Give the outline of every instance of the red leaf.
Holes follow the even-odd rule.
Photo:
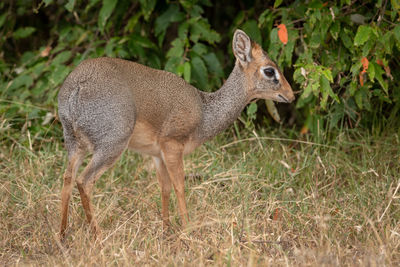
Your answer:
[[[286,24],[281,24],[277,26],[278,30],[278,36],[281,42],[286,45],[288,41],[288,34],[287,29],[285,25]]]
[[[308,128],[305,124],[301,129],[300,131],[300,135],[304,135],[307,134],[309,129]]]
[[[381,59],[377,59],[376,62],[379,65],[383,67],[385,71],[387,76],[392,80],[393,80],[393,76],[391,75],[391,71],[389,66],[385,66],[382,60]]]
[[[393,78],[391,74],[391,71],[389,66],[384,66],[384,70],[385,70],[387,76],[391,78],[392,81],[393,79]]]
[[[276,208],[273,213],[273,218],[271,219],[275,221],[279,220],[280,216],[280,209],[278,208]]]
[[[363,72],[366,72],[368,68],[369,64],[369,62],[367,58],[365,57],[364,56],[361,60],[363,68]]]
[[[364,84],[364,75],[365,71],[363,70],[364,71],[360,72],[359,76],[360,84],[362,87]]]
[[[40,52],[40,56],[43,57],[47,57],[49,54],[52,48],[51,46],[48,46]]]

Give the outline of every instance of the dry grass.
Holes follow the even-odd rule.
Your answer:
[[[259,139],[252,136],[250,140],[234,141],[226,134],[200,148],[186,160],[186,171],[189,175],[186,184],[191,226],[181,232],[174,196],[171,202],[172,229],[163,232],[160,213],[160,194],[150,159],[127,151],[120,161],[98,181],[94,195],[97,216],[103,231],[102,240],[93,241],[85,221],[77,190],[73,192],[66,243],[58,242],[60,191],[62,183],[61,175],[65,167],[65,152],[59,142],[43,145],[36,152],[17,144],[0,147],[0,265],[69,265],[73,266],[94,265],[240,265],[361,266],[400,265],[400,143],[397,135],[375,138],[343,134],[330,146],[321,146],[307,142],[301,143],[276,139]]]

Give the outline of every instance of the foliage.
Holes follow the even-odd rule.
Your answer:
[[[40,139],[47,135],[60,135],[59,127],[54,127],[57,106],[56,99],[58,89],[67,75],[78,63],[87,58],[106,56],[123,58],[136,61],[152,67],[174,72],[202,90],[216,90],[228,75],[234,62],[230,46],[230,40],[235,28],[241,28],[268,51],[270,56],[283,69],[294,90],[301,92],[296,105],[296,125],[303,126],[303,131],[317,134],[320,130],[346,126],[382,127],[397,120],[396,115],[400,107],[399,72],[400,44],[399,5],[398,0],[360,1],[311,1],[306,4],[301,1],[275,1],[273,5],[259,1],[233,1],[226,3],[197,0],[163,1],[149,0],[132,1],[126,0],[92,0],[88,1],[74,0],[59,2],[51,0],[35,1],[20,0],[0,2],[0,71],[0,131],[7,132],[7,136],[20,133],[32,135],[34,139]],[[278,25],[287,31],[287,42],[283,43],[278,36]],[[253,104],[248,112],[250,119],[254,118],[258,107]],[[368,62],[367,68],[363,67],[363,60]]]

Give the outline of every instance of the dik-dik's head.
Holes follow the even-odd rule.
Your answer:
[[[264,50],[256,43],[252,42],[245,32],[240,30],[236,30],[232,41],[233,51],[237,60],[236,64],[239,64],[246,78],[247,90],[248,95],[252,98],[270,99],[275,101],[288,103],[292,102],[295,98],[291,87],[275,63],[271,60],[269,58]]]

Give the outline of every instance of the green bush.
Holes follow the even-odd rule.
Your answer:
[[[153,0],[93,0],[89,1],[69,0],[62,4],[58,1],[47,0],[39,1],[20,0],[0,2],[0,71],[0,129],[3,139],[13,137],[25,142],[61,134],[59,125],[55,119],[57,107],[56,98],[58,89],[69,72],[85,58],[106,56],[130,59],[152,67],[174,72],[202,90],[212,91],[220,87],[232,68],[234,61],[230,46],[230,40],[235,28],[241,28],[268,51],[269,55],[283,69],[294,90],[300,92],[296,104],[296,126],[315,135],[333,128],[361,126],[367,128],[381,129],[387,125],[398,122],[397,113],[400,106],[399,72],[400,30],[399,19],[400,5],[398,0],[362,1],[343,0],[339,1],[276,1],[271,5],[258,1],[233,1],[225,3],[202,0],[159,1]],[[278,37],[278,24],[285,24],[288,32],[288,42],[284,45]],[[361,63],[366,59],[369,63],[367,68]],[[252,119],[256,109],[252,105]]]

